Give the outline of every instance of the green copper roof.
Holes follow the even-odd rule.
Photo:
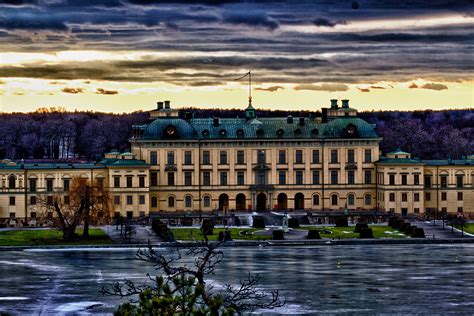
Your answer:
[[[131,167],[129,166],[145,167],[150,166],[147,164],[143,161],[135,159],[123,159],[107,158],[103,158],[99,163],[99,164],[110,167]]]
[[[388,154],[393,154],[391,155],[396,154],[400,154],[398,155],[403,154],[410,154],[410,153],[402,151],[400,148],[397,148],[395,151],[387,153]]]
[[[140,139],[149,140],[176,139],[292,139],[345,138],[378,138],[373,125],[357,117],[344,117],[331,119],[326,123],[322,123],[313,119],[295,117],[289,120],[286,118],[259,118],[248,120],[244,118],[203,118],[186,120],[177,118],[162,117],[156,119],[147,126],[143,126],[143,135]],[[176,131],[173,135],[167,135],[166,129],[171,126],[175,127]],[[349,133],[347,128],[352,125],[355,129],[353,134]]]

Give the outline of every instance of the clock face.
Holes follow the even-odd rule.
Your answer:
[[[173,126],[168,126],[165,131],[165,132],[168,136],[172,136],[176,135],[176,128]]]
[[[356,130],[356,129],[353,125],[349,125],[346,129],[348,134],[352,134],[351,135],[355,134]]]

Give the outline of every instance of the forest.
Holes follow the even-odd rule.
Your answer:
[[[31,113],[0,113],[0,159],[8,158],[17,160],[22,159],[97,160],[113,148],[123,152],[129,150],[128,138],[132,135],[132,123],[144,123],[148,121],[148,112],[138,112],[119,114],[92,112],[68,112],[60,108],[43,108]],[[474,153],[474,109],[465,110],[423,111],[381,111],[359,112],[359,117],[376,125],[376,132],[382,137],[381,148],[383,153],[399,148],[412,153],[414,157],[425,159],[460,159],[464,156]],[[179,112],[183,117],[186,111],[191,112],[194,117],[233,117],[242,116],[242,110],[233,109],[229,110],[221,109],[217,110],[186,108]],[[309,111],[281,111],[257,110],[257,117],[274,117],[291,115],[295,117],[302,116],[309,117],[317,113]]]

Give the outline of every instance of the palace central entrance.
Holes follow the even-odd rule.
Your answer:
[[[257,211],[263,211],[267,210],[267,197],[265,193],[259,193],[257,196],[257,203],[256,207]]]

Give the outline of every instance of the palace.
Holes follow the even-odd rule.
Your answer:
[[[62,195],[67,200],[71,178],[78,177],[92,179],[109,189],[115,212],[130,218],[142,217],[158,212],[210,212],[214,210],[233,212],[275,210],[325,212],[346,210],[363,212],[382,211],[410,215],[436,211],[447,213],[474,212],[474,156],[459,160],[420,160],[400,150],[381,155],[379,148],[380,137],[376,133],[373,125],[359,118],[356,110],[350,107],[347,99],[340,106],[337,100],[331,100],[330,108],[323,108],[321,114],[308,117],[259,118],[250,103],[240,118],[194,118],[191,113],[184,113],[184,118],[180,118],[178,110],[171,108],[169,101],[157,102],[157,109],[150,111],[150,121],[146,124],[133,126],[133,135],[130,140],[131,152],[125,153],[112,152],[96,163],[28,163],[6,160],[0,161],[0,218],[11,223],[19,219],[28,224],[38,213],[37,196]]]

